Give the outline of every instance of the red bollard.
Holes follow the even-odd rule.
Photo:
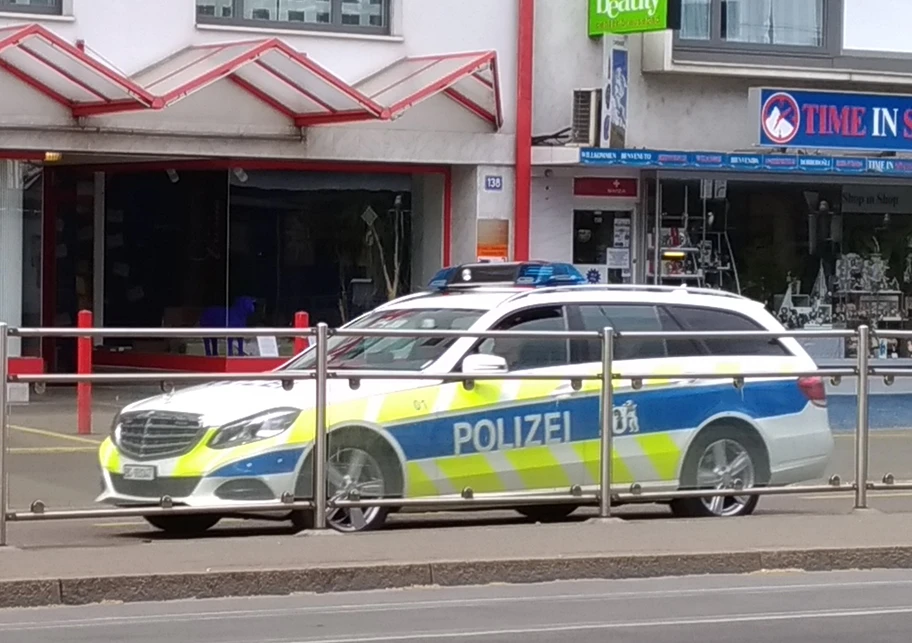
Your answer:
[[[83,435],[92,434],[92,384],[80,381],[77,385],[77,428],[78,434]],[[77,340],[77,375],[90,375],[93,370],[93,338],[79,336]],[[93,313],[87,309],[78,312],[77,323],[77,328],[93,328]]]
[[[294,327],[298,329],[306,329],[310,327],[309,318],[309,313],[301,311],[295,314],[294,323]],[[295,355],[299,354],[305,350],[309,343],[309,337],[294,337],[294,353]]]

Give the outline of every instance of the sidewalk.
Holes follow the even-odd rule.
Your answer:
[[[569,579],[638,577],[801,569],[812,570],[912,567],[912,514],[874,514],[798,516],[758,516],[740,519],[615,521],[597,524],[519,525],[463,528],[391,530],[359,535],[327,533],[237,538],[209,538],[183,541],[158,539],[105,548],[43,548],[39,550],[0,549],[0,607],[126,601],[379,589],[420,585],[463,585],[499,582],[539,582]]]

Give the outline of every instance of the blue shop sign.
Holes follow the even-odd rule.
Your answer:
[[[752,88],[750,92],[751,116],[757,128],[759,145],[763,147],[784,147],[806,149],[828,149],[912,152],[912,95],[873,94],[821,91],[787,90],[768,88]]]
[[[802,173],[810,175],[874,176],[912,178],[912,159],[865,158],[861,157],[777,154],[740,154],[709,152],[690,152],[647,150],[613,150],[601,148],[585,148],[580,151],[580,163],[585,166],[638,168],[638,169],[719,171],[753,173]]]

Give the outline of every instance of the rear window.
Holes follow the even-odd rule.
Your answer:
[[[666,306],[668,313],[686,331],[763,331],[767,330],[757,322],[743,315],[733,312],[714,309],[683,306]],[[695,340],[695,343],[703,346],[709,354],[725,356],[781,356],[790,354],[778,339],[747,338],[737,339],[715,339]]]

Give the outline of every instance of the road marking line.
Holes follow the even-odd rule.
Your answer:
[[[854,492],[832,492],[834,493],[815,494],[799,496],[800,499],[806,500],[829,499],[849,499],[854,498]],[[896,497],[912,497],[912,491],[905,491],[885,492],[869,490],[869,497],[873,498]]]
[[[95,453],[98,447],[86,447],[25,447],[21,448],[13,447],[8,450],[9,453],[15,455],[39,455],[87,453]]]
[[[52,431],[14,425],[10,425],[9,429],[28,434],[74,442],[85,444],[99,445],[103,441],[83,437],[60,433]]]
[[[904,439],[908,439],[912,440],[912,430],[902,431],[880,431],[874,430],[869,433],[871,438]],[[852,432],[841,432],[833,434],[835,439],[842,439],[846,440],[850,439],[854,440],[856,435]]]

